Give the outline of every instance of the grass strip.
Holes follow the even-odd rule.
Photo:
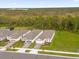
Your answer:
[[[55,55],[66,56],[75,57],[79,57],[79,55],[73,54],[68,54],[60,53],[50,52],[38,51],[39,54],[46,54]]]
[[[0,46],[6,46],[4,45],[8,44],[9,40],[5,39],[5,40],[0,41]]]
[[[34,42],[27,48],[34,48],[35,44],[35,42]]]
[[[24,44],[24,42],[20,40],[18,41],[14,44],[13,44],[12,48],[21,48]]]

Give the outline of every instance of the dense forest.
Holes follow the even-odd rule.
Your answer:
[[[23,27],[22,26],[26,27],[30,27],[38,29],[48,29],[63,30],[75,32],[79,32],[79,8],[41,8],[29,9],[31,8],[25,9],[11,9],[7,8],[9,9],[0,9],[0,27],[4,27],[2,26],[7,27],[11,26],[10,27],[12,26],[17,27],[15,26],[19,27]]]

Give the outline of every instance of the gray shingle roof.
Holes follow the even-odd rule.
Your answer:
[[[9,29],[0,29],[0,38],[6,37],[10,35],[11,35],[11,33],[13,32],[9,31]]]
[[[32,40],[43,30],[32,30],[31,32],[24,37],[22,38],[25,40]]]
[[[18,37],[23,36],[23,34],[27,33],[29,30],[17,30],[13,31],[13,34],[8,37],[11,37],[13,39],[17,39]]]
[[[42,40],[47,39],[51,39],[52,36],[54,31],[52,30],[44,30],[42,34],[35,40],[37,40],[41,39]]]

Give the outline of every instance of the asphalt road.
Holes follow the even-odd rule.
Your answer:
[[[30,54],[17,53],[13,52],[0,52],[0,59],[79,59],[79,58],[67,58],[69,57],[65,58],[67,57],[62,57],[54,56],[42,55]]]

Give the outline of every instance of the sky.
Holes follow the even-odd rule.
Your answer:
[[[0,8],[50,8],[53,7],[51,8],[55,7],[53,8],[58,7],[79,7],[79,0],[0,0]]]

